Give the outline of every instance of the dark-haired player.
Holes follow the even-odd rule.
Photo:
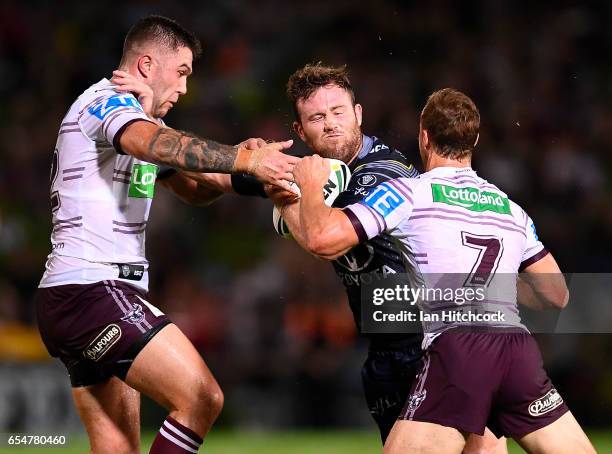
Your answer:
[[[281,153],[292,142],[270,143],[255,149],[224,145],[164,126],[161,119],[187,90],[186,81],[192,70],[192,60],[202,52],[198,39],[174,21],[160,16],[150,16],[135,24],[126,37],[119,69],[150,89],[149,105],[151,116],[145,114],[139,101],[132,93],[119,91],[111,81],[103,79],[90,87],[73,103],[61,124],[53,158],[51,192],[53,230],[51,236],[52,247],[37,295],[37,313],[41,335],[51,355],[59,357],[68,369],[76,407],[88,433],[92,453],[138,453],[140,440],[139,417],[140,392],[149,396],[170,411],[152,446],[151,453],[195,453],[222,408],[223,393],[203,360],[184,334],[158,309],[147,301],[148,265],[145,255],[145,231],[156,181],[186,200],[199,203],[211,200],[216,194],[182,173],[159,169],[165,166],[197,172],[248,173],[268,183],[286,185],[297,158]]]
[[[417,178],[399,178],[379,184],[361,201],[340,209],[325,206],[321,190],[329,174],[328,166],[320,156],[306,157],[294,168],[295,180],[301,191],[299,220],[301,237],[318,256],[331,260],[336,259],[360,243],[387,232],[395,239],[404,261],[411,264],[407,272],[411,281],[433,289],[443,276],[451,290],[479,286],[486,290],[486,300],[457,305],[424,300],[419,303],[424,312],[439,317],[424,325],[425,351],[418,378],[412,385],[410,396],[385,444],[385,453],[460,453],[466,444],[465,437],[470,434],[483,434],[488,424],[498,435],[512,437],[530,453],[594,453],[588,439],[547,376],[537,344],[520,320],[517,308],[517,273],[522,270],[527,284],[519,288],[518,301],[529,300],[544,307],[564,307],[568,301],[568,291],[563,277],[554,259],[538,239],[533,223],[527,214],[495,186],[478,176],[471,168],[471,158],[478,139],[480,116],[477,108],[469,97],[453,89],[444,89],[430,95],[420,117],[419,148],[425,172]],[[444,314],[481,314],[492,309],[503,310],[504,316],[493,321],[443,321]],[[465,273],[459,281],[455,273]]]
[[[348,188],[333,203],[333,207],[342,208],[365,199],[378,184],[394,179],[415,177],[419,174],[404,154],[384,144],[382,140],[361,133],[362,106],[356,103],[354,92],[345,67],[333,67],[316,64],[306,66],[296,71],[288,80],[287,94],[295,113],[294,130],[313,152],[323,157],[342,160],[350,167],[352,175]],[[383,444],[399,416],[414,380],[421,355],[422,334],[369,334],[369,353],[361,372],[367,404],[379,428]],[[361,285],[364,280],[373,281],[389,274],[407,272],[402,257],[388,232],[381,232],[333,259],[333,266],[345,287],[356,324],[361,327]],[[318,250],[301,235],[300,201],[283,205],[282,214],[295,238],[302,247],[316,255]],[[486,437],[471,436],[465,452],[506,453],[505,441],[498,442],[489,431]],[[277,199],[281,206],[285,200]]]

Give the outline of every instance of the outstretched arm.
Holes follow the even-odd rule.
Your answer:
[[[172,166],[179,169],[198,172],[243,173],[254,175],[263,182],[289,187],[288,183],[292,177],[291,170],[299,158],[287,155],[281,152],[292,145],[292,141],[270,143],[255,150],[249,150],[244,147],[224,145],[209,139],[202,139],[190,133],[160,126],[148,121],[136,121],[127,125],[120,137],[119,142],[122,151],[144,161]]]
[[[123,152],[148,162],[167,165],[178,169],[198,172],[243,173],[253,175],[263,182],[277,185],[289,189],[289,182],[292,178],[291,172],[298,158],[281,153],[292,145],[292,141],[263,144],[254,149],[249,149],[244,143],[237,146],[224,145],[212,140],[200,138],[194,134],[165,127],[143,119],[127,123],[117,134],[115,140]],[[118,91],[134,93],[138,98],[145,112],[149,114],[152,97],[151,88],[129,74],[121,71],[115,71],[112,82],[116,84]]]

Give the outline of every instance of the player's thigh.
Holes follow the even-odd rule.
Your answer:
[[[569,410],[568,412],[552,423],[546,426],[515,440],[528,452],[534,454],[542,454],[546,453],[557,454],[590,454],[596,452],[582,429]]]
[[[393,427],[384,446],[384,454],[402,454],[406,453],[423,454],[435,454],[439,453],[452,454],[460,454],[465,444],[464,436],[457,430],[453,428],[431,423],[407,420],[398,420]]]
[[[475,434],[470,434],[467,438],[465,447],[462,454],[508,454],[506,437],[497,438],[487,427],[483,436]]]
[[[200,355],[192,344],[176,325],[168,324],[153,337],[136,357],[127,374],[126,381],[129,385],[150,397],[169,410],[189,410],[197,401],[221,407],[223,396],[221,390],[214,377]]]
[[[92,452],[96,454],[112,454],[139,453],[140,433],[140,394],[117,378],[113,377],[106,382],[90,386],[72,388],[73,396],[77,410],[89,436]]]

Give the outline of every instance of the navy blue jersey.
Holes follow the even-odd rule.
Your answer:
[[[363,242],[352,249],[346,254],[333,262],[334,269],[346,288],[350,306],[357,326],[361,328],[361,283],[366,278],[369,282],[389,274],[405,272],[405,266],[392,238],[388,234],[383,233],[366,242]],[[357,158],[349,165],[352,175],[348,188],[338,196],[332,207],[342,208],[359,201],[367,196],[371,190],[381,183],[393,179],[403,177],[414,178],[420,174],[401,152],[385,145],[380,139],[363,135],[363,146]],[[390,341],[395,340],[417,341],[420,335],[400,334],[396,335],[380,334],[368,334],[369,339],[380,341],[386,339]]]

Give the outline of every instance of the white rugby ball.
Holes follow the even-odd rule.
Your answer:
[[[327,206],[331,206],[341,192],[346,190],[350,181],[351,173],[347,165],[342,161],[335,159],[325,159],[329,163],[330,169],[329,177],[323,188],[324,201]],[[275,231],[280,235],[286,238],[292,238],[290,230],[282,217],[278,208],[274,205],[273,212],[273,223]],[[299,188],[295,187],[296,191],[299,196]]]

